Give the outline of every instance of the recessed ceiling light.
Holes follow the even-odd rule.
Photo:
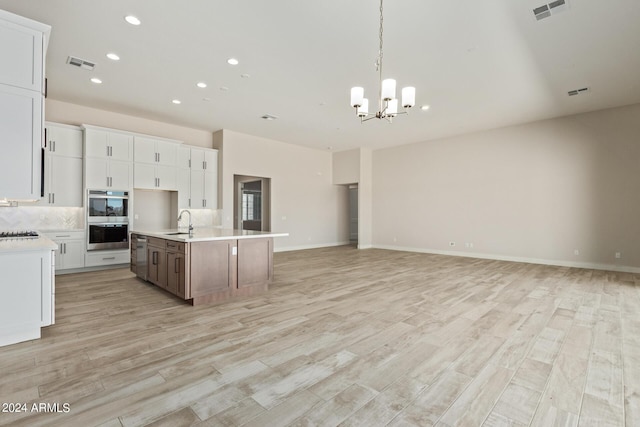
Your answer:
[[[171,101],[173,102],[171,103],[177,104],[181,104],[181,101],[177,99],[175,99]]]
[[[228,64],[233,65],[238,65],[239,63],[239,61],[235,58],[229,58],[227,61]]]
[[[423,105],[422,107],[421,105],[421,110],[424,111],[425,111],[429,110],[430,106],[428,105]]]
[[[197,87],[202,88],[206,88],[207,86],[207,84],[203,82],[198,82],[197,85]]]
[[[120,60],[120,58],[117,54],[113,53],[109,53],[105,56],[110,59],[116,61]]]
[[[129,15],[124,18],[126,21],[127,22],[132,25],[137,26],[141,24],[141,21],[136,17],[132,15]]]
[[[91,82],[95,83],[96,84],[101,84],[102,82],[102,80],[98,78],[97,78],[93,77],[95,78],[91,78]]]
[[[219,88],[219,90],[224,92],[229,91],[229,88],[225,86],[223,86]]]
[[[250,76],[249,74],[241,74],[241,78],[247,79],[251,77]]]
[[[270,114],[266,114],[261,117],[261,118],[268,121],[272,121],[278,119],[278,117]]]

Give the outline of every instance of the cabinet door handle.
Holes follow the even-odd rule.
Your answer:
[[[108,158],[109,154],[109,147],[107,144],[106,149],[106,155]]]
[[[67,253],[66,248],[66,243],[63,243],[64,247],[64,254],[66,254]]]
[[[175,266],[174,270],[175,268],[175,273],[179,273],[180,272],[179,265],[179,258],[176,257],[175,259],[174,268]]]
[[[52,193],[52,204],[55,204],[55,193]]]
[[[115,260],[115,257],[104,257],[101,259],[106,260]]]
[[[72,236],[68,235],[57,235],[54,237],[59,238],[69,238]]]
[[[206,207],[206,199],[203,199],[203,207]]]
[[[156,161],[160,162],[160,153],[157,153],[158,160]]]
[[[55,146],[55,141],[51,141],[51,147],[50,145],[51,151],[55,152],[56,151]]]
[[[203,163],[203,169],[206,169],[206,161],[201,162]]]

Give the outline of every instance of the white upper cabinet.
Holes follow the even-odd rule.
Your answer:
[[[37,204],[42,205],[68,207],[81,207],[83,203],[83,162],[82,153],[83,133],[79,127],[50,123],[46,123],[46,147],[44,163],[44,196]]]
[[[134,187],[144,189],[173,190],[177,190],[177,173],[178,153],[181,144],[176,141],[162,140],[162,139],[136,135],[134,141]]]
[[[134,142],[134,159],[136,163],[142,163],[155,164],[167,166],[176,166],[179,143],[146,137],[136,136]]]
[[[84,143],[85,157],[85,187],[89,189],[111,189],[121,191],[130,191],[132,184],[133,135],[102,128],[97,128],[85,125]]]
[[[194,208],[217,209],[218,163],[218,151],[214,149],[210,149],[190,147],[190,162],[191,166],[189,174],[179,172],[178,179],[178,196],[179,208]]]
[[[0,85],[0,153],[0,198],[23,200],[38,200],[41,196],[41,146],[43,138],[42,131],[43,98],[40,93],[12,86]]]
[[[43,100],[43,70],[46,41],[50,30],[49,26],[0,10],[0,150],[3,154],[0,158],[0,197],[15,200],[38,200],[41,196],[41,149],[43,142],[44,105]]]
[[[177,160],[177,164],[178,168],[190,168],[191,150],[189,146],[181,145],[178,147]]]
[[[2,58],[0,62],[0,83],[35,91],[43,93],[43,82],[44,44],[50,30],[49,26],[0,10],[0,54]]]
[[[100,129],[90,128],[85,126],[85,153],[86,157],[101,158],[112,160],[132,161],[133,153],[133,135]]]
[[[82,146],[83,142],[83,136],[82,129],[78,127],[51,123],[46,123],[46,148],[48,152],[56,155],[82,158],[83,154],[83,150]]]

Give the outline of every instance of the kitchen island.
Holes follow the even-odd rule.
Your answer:
[[[253,295],[267,291],[273,276],[273,238],[288,236],[288,233],[280,233],[212,228],[196,228],[191,235],[185,230],[131,231],[131,270],[141,278],[195,305],[222,301],[232,298]]]

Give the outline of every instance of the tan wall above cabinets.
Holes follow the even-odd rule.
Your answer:
[[[183,141],[192,146],[207,148],[213,148],[213,137],[211,132],[167,123],[100,109],[65,102],[47,97],[46,102],[46,117],[48,121],[76,125],[87,124],[108,129],[125,129],[132,134],[149,135],[160,138]]]
[[[46,25],[0,10],[0,55],[3,59],[0,63],[0,149],[3,154],[0,158],[0,198],[12,200],[39,200],[41,192],[41,150],[43,138],[44,60],[50,27]]]

